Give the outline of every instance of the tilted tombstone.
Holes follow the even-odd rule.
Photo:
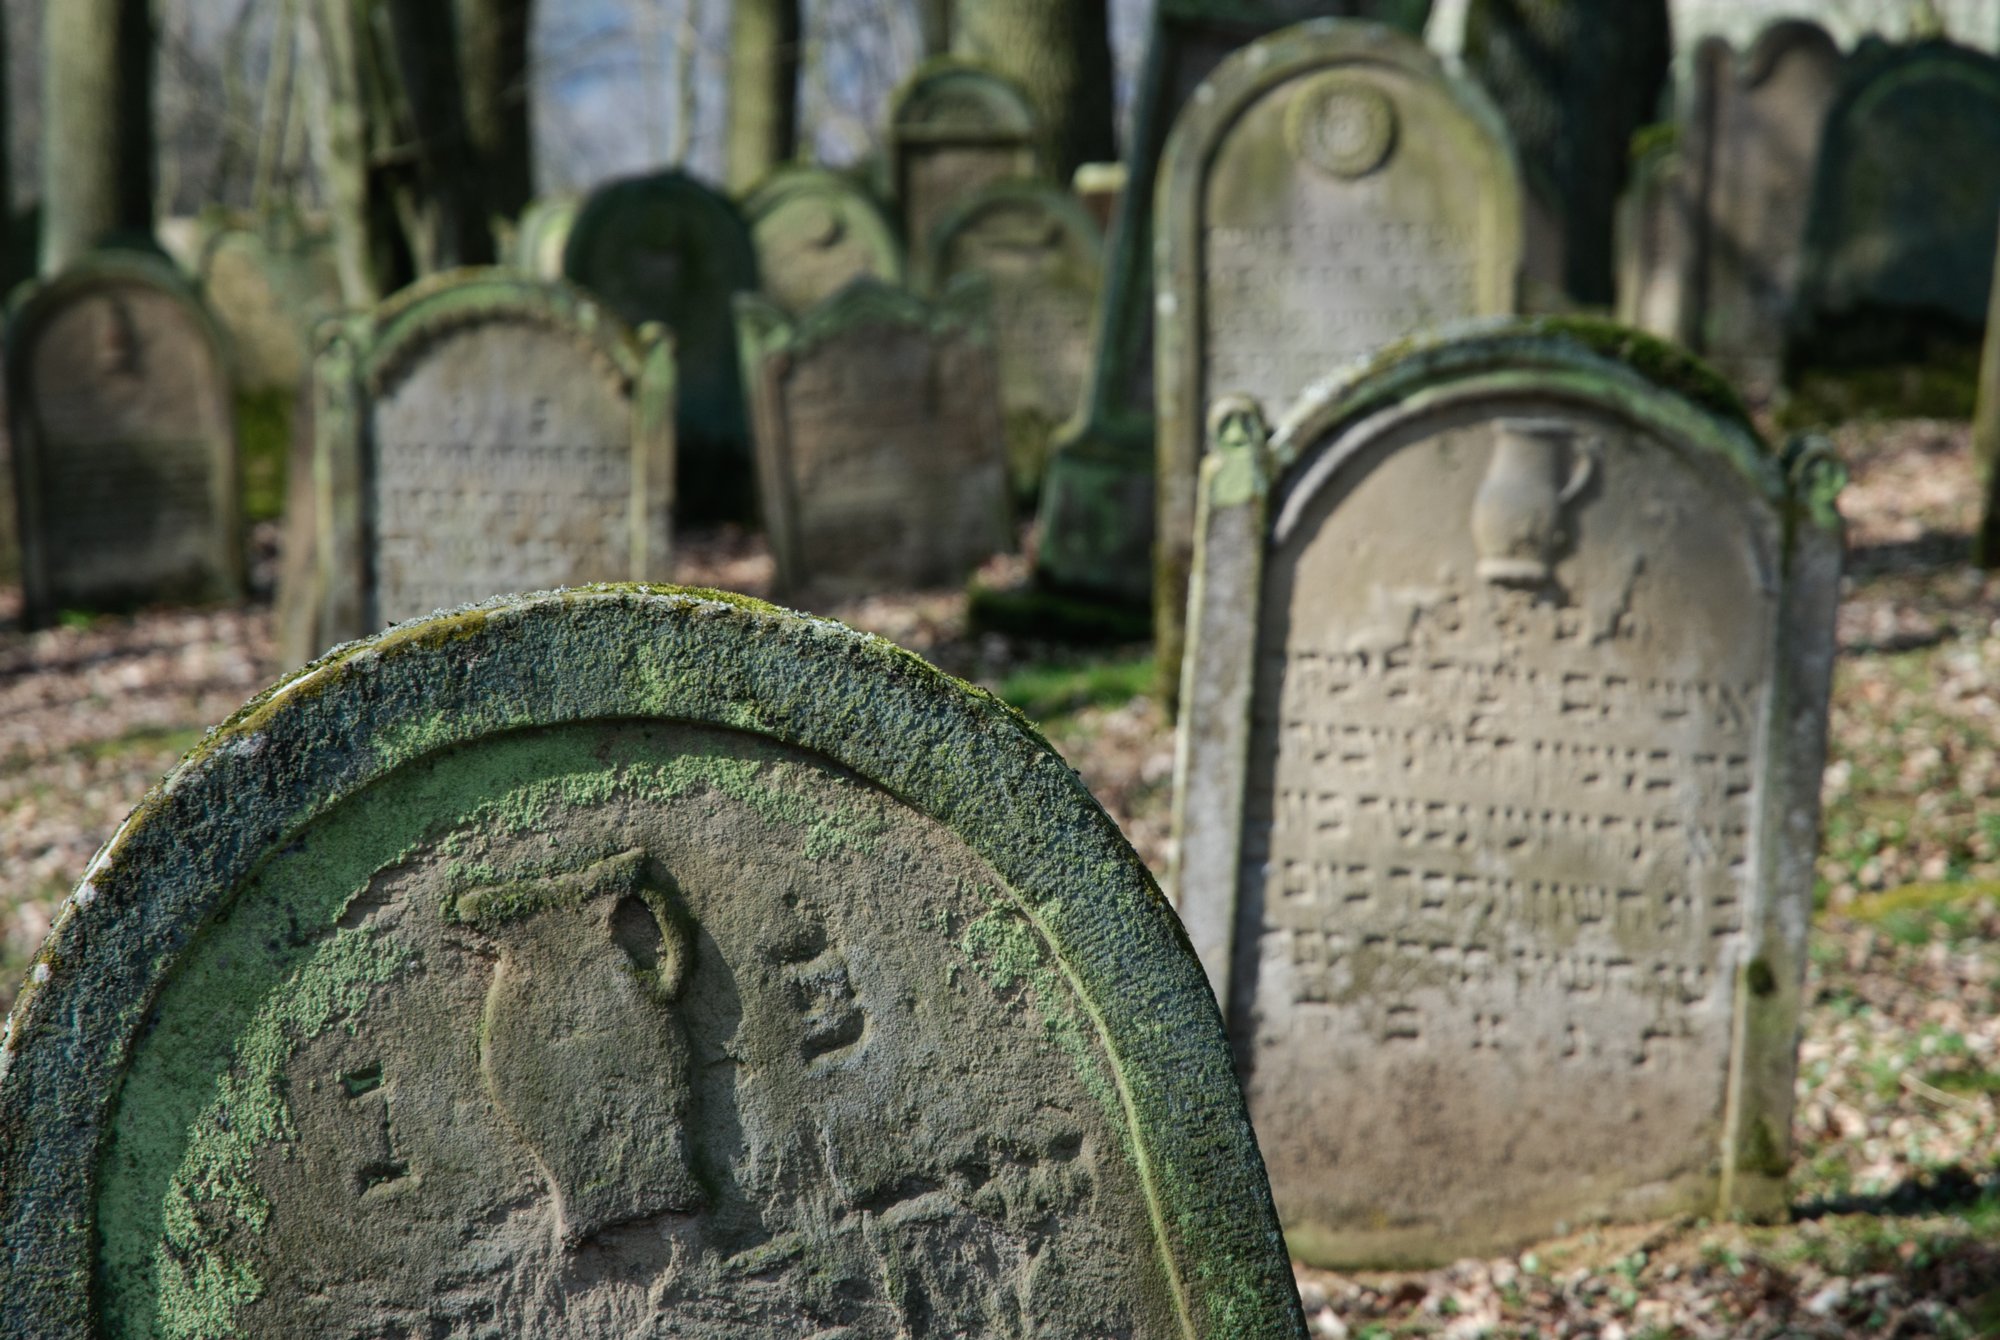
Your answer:
[[[1158,0],[1137,88],[1124,161],[1127,169],[1108,243],[1106,276],[1095,321],[1091,367],[1075,424],[1060,436],[1051,459],[1039,507],[1036,579],[1047,588],[1109,603],[1143,606],[1151,597],[1155,507],[1154,476],[1153,236],[1155,184],[1161,153],[1176,117],[1200,84],[1233,50],[1287,25],[1314,18],[1373,16],[1413,33],[1423,32],[1428,0]]]
[[[339,311],[342,305],[338,276],[329,252],[292,228],[273,240],[251,228],[225,227],[212,232],[202,248],[199,269],[201,296],[228,338],[234,382],[240,393],[292,395],[304,378],[309,361],[312,325]]]
[[[759,297],[739,297],[737,309],[756,437],[760,498],[781,589],[853,593],[961,583],[984,559],[1012,547],[1001,414],[989,294],[982,280],[967,275],[933,303],[893,286],[863,278],[795,321]]]
[[[1292,1253],[1315,1263],[1418,1263],[1492,1254],[1597,1221],[1782,1215],[1841,549],[1837,468],[1822,451],[1770,452],[1715,375],[1634,331],[1525,323],[1414,346],[1299,400],[1268,442],[1254,401],[1221,401],[1208,461],[1176,782],[1177,906],[1221,1000]]]
[[[563,277],[563,259],[569,236],[581,202],[576,196],[556,196],[532,202],[523,212],[516,232],[514,262],[518,268],[538,279],[557,280]]]
[[[1036,123],[1027,97],[1011,80],[983,66],[955,58],[941,58],[923,65],[894,95],[890,109],[890,189],[898,205],[905,241],[912,255],[921,254],[936,223],[968,197],[995,182],[1036,178],[1039,174],[1035,145]]]
[[[230,600],[243,595],[244,577],[236,438],[222,337],[206,310],[169,262],[144,255],[103,253],[22,291],[11,311],[5,343],[8,423],[14,473],[25,621],[43,626],[65,609],[100,609],[164,600]]]
[[[1684,157],[1701,179],[1690,184],[1694,194],[1695,294],[1700,302],[1690,331],[1693,347],[1742,387],[1761,397],[1775,390],[1782,378],[1786,336],[1792,326],[1813,176],[1827,115],[1840,83],[1842,56],[1823,28],[1806,21],[1786,21],[1767,28],[1741,58],[1718,38],[1705,43],[1696,53]]]
[[[571,228],[564,253],[564,275],[592,292],[634,329],[652,320],[666,325],[674,338],[677,390],[676,431],[679,499],[684,516],[748,515],[753,492],[752,467],[730,303],[734,294],[759,287],[755,251],[741,215],[728,199],[686,173],[670,171],[603,185],[584,201]]]
[[[1287,403],[1328,370],[1423,329],[1466,317],[1513,312],[1520,283],[1524,202],[1509,140],[1497,113],[1477,90],[1448,76],[1422,45],[1382,26],[1324,19],[1275,33],[1234,53],[1206,80],[1174,129],[1161,168],[1156,244],[1158,434],[1156,646],[1166,688],[1177,685],[1205,406],[1219,395],[1242,392],[1269,404]]]
[[[45,1340],[142,1335],[768,1336],[1011,1335],[1304,1340],[1303,1320],[1216,1010],[1178,926],[1131,847],[1071,770],[1016,714],[875,637],[715,593],[627,586],[514,599],[425,621],[352,647],[282,683],[212,734],[124,824],[63,909],[11,1017],[0,1059],[0,1331]]]
[[[413,285],[370,315],[327,330],[316,367],[311,506],[295,504],[286,546],[314,556],[287,569],[303,587],[280,592],[281,657],[298,666],[334,643],[439,609],[512,592],[666,574],[673,493],[673,361],[668,340],[653,326],[636,339],[617,319],[568,285],[543,283],[504,269],[451,271]]]
[[[867,276],[897,284],[904,278],[903,254],[893,229],[872,198],[839,174],[822,168],[790,167],[780,170],[748,195],[742,204],[757,252],[762,294],[795,316],[828,299],[853,279]]]
[[[1871,43],[1851,56],[1841,91],[1827,114],[1806,228],[1797,341],[1793,356],[1798,361],[1863,359],[1936,329],[1960,337],[1984,326],[2000,216],[2000,59],[1937,41],[1898,50]]]
[[[985,274],[992,288],[1009,472],[1015,496],[1026,502],[1037,492],[1053,435],[1075,413],[1088,365],[1091,321],[1101,283],[1103,256],[1102,234],[1084,204],[1065,190],[1037,183],[1009,183],[988,188],[941,220],[931,237],[925,270],[927,286],[934,290],[967,273]]]

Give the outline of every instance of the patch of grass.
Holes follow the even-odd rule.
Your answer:
[[[2000,881],[1967,881],[1915,884],[1857,898],[1842,911],[1846,918],[1876,927],[1890,938],[1905,945],[1919,946],[1929,942],[1941,927],[1947,940],[1959,941],[1976,932],[1978,924],[1977,904],[1989,898],[2000,898]]]
[[[1094,706],[1115,705],[1145,693],[1153,682],[1155,661],[1151,653],[1123,658],[1034,665],[1013,672],[1000,683],[998,695],[1037,723]]]
[[[1924,1082],[1945,1092],[1968,1095],[2000,1095],[2000,1073],[1977,1068],[1963,1070],[1945,1070],[1932,1072],[1924,1077]]]

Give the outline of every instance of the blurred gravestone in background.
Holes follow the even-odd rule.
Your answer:
[[[207,312],[168,261],[141,255],[105,253],[86,257],[23,293],[9,318],[6,348],[8,432],[14,460],[25,621],[30,627],[48,624],[62,611],[116,608],[154,601],[239,599],[244,583],[237,449],[222,338]]]
[[[1670,347],[1613,327],[1548,322],[1422,342],[1306,394],[1269,442],[1254,401],[1221,401],[1203,477],[1203,545],[1184,686],[1170,889],[1219,994],[1292,1253],[1319,1265],[1407,1265],[1502,1253],[1598,1220],[1782,1215],[1841,554],[1836,467],[1814,452],[1782,457],[1766,448],[1720,381]]]
[[[839,174],[823,168],[797,166],[780,169],[745,197],[742,206],[757,252],[762,294],[794,316],[826,300],[855,278],[867,276],[895,283],[903,280],[904,257],[895,233],[879,206],[866,192]]]
[[[1207,404],[1223,394],[1244,393],[1274,405],[1286,403],[1327,371],[1430,327],[1466,317],[1514,312],[1521,278],[1523,196],[1511,145],[1493,105],[1473,86],[1451,78],[1419,43],[1382,26],[1326,19],[1274,33],[1234,53],[1206,79],[1177,123],[1160,168],[1156,245],[1158,430],[1155,648],[1165,689],[1175,689],[1194,536],[1195,487]]]
[[[1090,324],[1101,285],[1104,258],[1102,234],[1084,206],[1071,193],[1041,183],[1008,183],[987,188],[941,220],[932,233],[926,263],[926,286],[935,292],[961,274],[985,274],[991,286],[1011,487],[1016,501],[1030,506],[1039,490],[1053,436],[1076,409],[1089,361]]]
[[[212,734],[104,849],[12,1015],[0,1117],[0,1328],[14,1336],[149,1335],[883,1336],[1012,1334],[1305,1340],[1303,1320],[1216,1010],[1180,930],[1138,858],[1074,773],[1014,712],[876,637],[713,593],[630,588],[540,595],[421,622],[340,652]]]
[[[600,297],[608,308],[633,328],[653,320],[664,324],[673,335],[677,403],[678,511],[687,518],[744,517],[751,511],[752,470],[737,349],[730,317],[731,296],[758,288],[756,257],[749,232],[733,203],[683,171],[668,171],[600,186],[583,202],[571,230],[564,255],[564,276]]]
[[[1975,538],[1975,560],[1986,568],[2000,567],[2000,260],[1996,260],[1996,270],[1978,376],[1972,446],[1984,489],[1984,504],[1978,533]]]
[[[1555,229],[1556,238],[1531,240],[1530,252],[1557,269],[1530,276],[1575,303],[1608,307],[1613,299],[1613,220],[1618,196],[1626,181],[1633,131],[1656,118],[1671,54],[1666,0],[1471,0],[1464,33],[1465,66],[1500,106],[1517,144],[1528,190],[1539,204],[1540,225]]]
[[[1425,0],[1157,0],[1122,155],[1127,170],[1110,236],[1104,285],[1094,326],[1092,364],[1074,424],[1060,436],[1050,460],[1040,505],[1036,581],[1047,589],[1117,604],[1145,605],[1151,596],[1154,516],[1153,261],[1154,188],[1159,158],[1176,117],[1196,88],[1230,53],[1254,39],[1295,22],[1324,17],[1374,17],[1410,33],[1421,33],[1430,8]]]
[[[330,333],[316,365],[312,491],[293,491],[279,619],[280,657],[288,667],[302,664],[336,642],[373,632],[386,624],[501,594],[600,581],[641,580],[667,572],[674,449],[672,353],[657,328],[636,340],[620,321],[565,284],[544,284],[508,271],[474,269],[432,277]]]
[[[862,278],[795,321],[760,297],[739,298],[737,312],[756,437],[762,511],[776,563],[778,588],[857,594],[960,583],[986,558],[1011,547],[1005,450],[989,293],[984,282],[968,275],[933,303],[880,281]]]
[[[1722,37],[1739,50],[1747,49],[1764,28],[1787,19],[1807,19],[1825,28],[1844,50],[1873,35],[1895,43],[1915,41],[1942,34],[1960,43],[1991,50],[2000,45],[2000,17],[1989,0],[1670,0],[1676,50],[1687,57],[1709,36]]]
[[[229,339],[233,377],[240,392],[291,395],[303,378],[309,360],[311,332],[318,320],[341,310],[339,281],[326,243],[305,233],[299,221],[272,221],[269,237],[257,228],[226,226],[213,230],[201,248],[198,273],[202,297]]]
[[[1809,202],[1826,116],[1840,84],[1843,57],[1824,28],[1791,19],[1765,29],[1740,56],[1722,38],[1707,39],[1695,55],[1671,167],[1655,180],[1644,177],[1660,167],[1640,164],[1633,208],[1651,217],[1633,225],[1658,231],[1627,239],[1640,253],[1628,258],[1623,311],[1630,320],[1655,334],[1679,340],[1702,354],[1757,400],[1769,398],[1782,379],[1786,341],[1793,324]]]
[[[558,196],[533,201],[520,217],[514,240],[514,264],[527,274],[545,281],[559,280],[563,275],[563,256],[581,201],[576,196]]]
[[[1940,346],[1975,346],[1985,321],[2000,218],[2000,58],[1936,41],[1897,49],[1872,42],[1854,53],[1825,125],[1806,229],[1793,366],[1849,364],[1933,356]]]
[[[931,231],[944,216],[982,188],[1003,181],[1034,179],[1039,175],[1035,121],[1025,95],[1013,83],[990,69],[958,59],[939,59],[920,68],[892,99],[889,114],[890,190],[896,200],[908,253],[917,256],[928,245]]]

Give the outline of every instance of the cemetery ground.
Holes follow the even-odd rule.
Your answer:
[[[1686,1221],[1582,1233],[1505,1258],[1400,1275],[1299,1273],[1316,1336],[1839,1337],[2000,1335],[2000,808],[1987,800],[2000,781],[2000,582],[1965,563],[1977,499],[1963,423],[1907,420],[1846,425],[1835,438],[1854,478],[1843,500],[1850,546],[1825,789],[1824,833],[1795,1121],[1794,1222],[1778,1228]],[[73,617],[42,633],[20,632],[18,593],[0,589],[0,1010],[5,1007],[56,906],[131,805],[185,750],[272,676],[269,599],[244,610],[159,611],[132,617]],[[1172,732],[1147,691],[1153,670],[1143,648],[1080,650],[966,633],[964,596],[948,591],[885,596],[825,607],[998,692],[1033,718],[1080,771],[1156,872],[1165,868]],[[772,581],[771,559],[760,539],[731,531],[684,537],[676,562],[679,580],[761,593]],[[268,594],[276,531],[266,523],[257,534],[259,585]]]

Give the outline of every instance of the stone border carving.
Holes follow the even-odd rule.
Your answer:
[[[132,813],[61,910],[0,1042],[0,1331],[47,1340],[81,1340],[93,1334],[94,1175],[125,1058],[197,925],[229,907],[264,855],[390,772],[498,733],[583,722],[654,718],[746,731],[820,754],[956,832],[994,868],[1073,986],[1112,1061],[1136,1172],[1147,1193],[1152,1232],[1186,1337],[1304,1340],[1303,1319],[1217,1012],[1179,924],[1120,832],[1073,772],[1015,711],[881,639],[740,597],[674,588],[603,586],[497,601],[411,623],[338,650],[259,696],[203,741]]]
[[[387,300],[374,313],[327,321],[320,329],[313,376],[312,517],[292,519],[291,536],[315,549],[310,592],[285,592],[285,660],[294,665],[335,643],[363,635],[375,626],[369,582],[369,402],[392,388],[426,347],[448,333],[488,322],[528,323],[568,337],[613,374],[631,400],[633,491],[630,570],[635,578],[661,575],[670,552],[675,459],[673,342],[662,326],[650,322],[635,334],[595,300],[568,283],[542,281],[498,267],[462,269],[426,278]]]
[[[1233,126],[1250,107],[1282,85],[1323,72],[1373,67],[1433,86],[1451,100],[1461,115],[1460,126],[1440,128],[1438,134],[1476,137],[1486,151],[1490,178],[1484,187],[1495,205],[1483,253],[1503,259],[1481,266],[1478,303],[1487,314],[1514,312],[1523,253],[1524,199],[1512,141],[1499,112],[1480,88],[1449,73],[1420,43],[1385,25],[1330,18],[1297,24],[1238,49],[1202,83],[1175,124],[1162,158],[1154,205],[1156,448],[1155,620],[1163,689],[1173,692],[1195,531],[1196,486],[1207,400],[1237,388],[1203,386],[1203,202],[1210,167]],[[1394,126],[1373,163],[1354,156],[1337,175],[1356,176],[1380,166],[1394,148]]]
[[[235,379],[229,340],[185,276],[169,260],[147,253],[106,251],[87,256],[52,278],[23,282],[9,298],[5,340],[6,411],[11,451],[25,622],[30,628],[44,625],[55,616],[46,557],[42,550],[43,525],[38,468],[42,448],[28,393],[29,357],[41,327],[68,302],[103,285],[132,285],[154,290],[182,306],[206,341],[218,376],[223,426],[212,457],[210,487],[216,527],[211,556],[208,599],[241,600],[246,586],[239,458],[232,387]]]
[[[1199,552],[1188,600],[1189,645],[1182,669],[1183,726],[1177,737],[1172,828],[1176,855],[1166,883],[1219,998],[1227,1000],[1243,837],[1241,800],[1247,780],[1264,553],[1306,496],[1330,485],[1342,468],[1400,426],[1455,404],[1514,391],[1562,397],[1649,428],[1739,478],[1746,494],[1772,511],[1787,548],[1773,560],[1780,589],[1771,709],[1757,766],[1767,783],[1752,842],[1766,901],[1747,910],[1717,1212],[1782,1213],[1796,1028],[1803,986],[1842,547],[1841,523],[1833,503],[1844,473],[1816,439],[1804,439],[1781,457],[1764,445],[1725,385],[1701,364],[1669,345],[1608,323],[1543,320],[1477,322],[1396,348],[1371,364],[1333,376],[1303,394],[1272,433],[1259,406],[1240,396],[1216,404],[1200,484]],[[1190,903],[1190,890],[1225,891]]]

